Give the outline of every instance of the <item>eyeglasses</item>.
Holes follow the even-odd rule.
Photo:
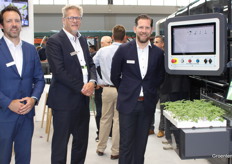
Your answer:
[[[77,21],[81,21],[82,19],[82,17],[65,17],[66,20],[67,18],[70,22],[74,22],[74,20]]]

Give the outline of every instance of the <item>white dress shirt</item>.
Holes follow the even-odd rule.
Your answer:
[[[149,50],[149,46],[151,46],[151,45],[150,41],[147,46],[143,49],[140,48],[138,44],[137,45],[138,58],[140,70],[142,79],[144,78],[147,72],[148,64]],[[143,87],[141,87],[140,96],[142,97],[144,96],[143,91]]]
[[[112,45],[104,47],[99,49],[96,54],[93,58],[93,60],[95,64],[96,67],[100,66],[101,70],[102,80],[101,80],[98,75],[98,84],[103,85],[113,85],[113,84],[110,79],[111,73],[110,75],[112,59],[115,53],[118,48],[122,43],[114,42]]]
[[[13,42],[8,39],[8,38],[4,36],[4,40],[5,40],[8,47],[15,63],[17,69],[20,76],[22,76],[23,58],[22,45],[22,41],[20,40],[19,44],[15,46]]]
[[[74,54],[75,53],[76,53],[77,57],[82,68],[83,80],[84,83],[87,83],[88,81],[88,73],[86,65],[86,62],[84,56],[83,50],[81,46],[79,41],[79,37],[82,35],[78,32],[78,38],[76,35],[76,37],[71,34],[68,32],[63,28],[64,31],[68,37],[75,51],[75,52],[73,52]],[[71,54],[72,52],[70,52]]]

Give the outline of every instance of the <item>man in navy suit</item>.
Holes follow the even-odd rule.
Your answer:
[[[96,80],[96,71],[95,66],[89,53],[87,42],[86,40],[78,31],[80,27],[83,13],[82,7],[75,5],[68,5],[62,8],[63,18],[62,17],[63,29],[58,33],[49,38],[46,48],[46,52],[53,76],[48,96],[48,105],[53,111],[53,122],[54,132],[52,140],[52,154],[51,158],[52,164],[66,164],[67,152],[67,146],[71,133],[73,137],[71,155],[71,163],[79,164],[83,164],[85,160],[88,142],[89,120],[90,116],[89,109],[89,98],[93,93]]]
[[[33,117],[35,115],[34,106],[39,99],[43,90],[45,83],[39,58],[36,50],[34,46],[21,40],[19,36],[20,35],[22,18],[18,9],[12,6],[8,6],[1,11],[0,20],[0,27],[4,34],[0,41],[0,164],[9,164],[11,160],[12,148],[14,143],[15,160],[17,164],[30,164],[31,150],[31,142],[34,128]]]
[[[144,155],[146,147],[149,129],[156,106],[157,100],[158,100],[157,91],[164,78],[164,55],[162,50],[150,43],[150,36],[153,30],[153,19],[146,15],[140,15],[135,20],[134,32],[136,33],[136,39],[120,46],[116,52],[113,58],[111,70],[111,80],[116,87],[118,91],[117,108],[119,112],[120,136],[119,164],[144,164]]]

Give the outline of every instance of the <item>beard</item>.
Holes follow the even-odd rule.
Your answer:
[[[150,36],[143,39],[139,36],[137,36],[138,41],[141,43],[147,43],[150,38]]]
[[[18,38],[20,34],[21,29],[17,27],[12,28],[10,31],[6,31],[7,35],[11,38]],[[17,31],[12,32],[11,30],[13,29]]]

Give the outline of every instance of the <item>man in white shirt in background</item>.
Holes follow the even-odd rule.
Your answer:
[[[126,41],[126,35],[125,28],[121,25],[116,25],[113,29],[112,33],[114,33],[112,37],[114,41],[115,42],[111,45],[100,49],[94,57],[93,59],[96,66],[100,66],[101,68],[102,80],[98,80],[98,84],[99,83],[103,86],[102,99],[102,116],[100,122],[100,128],[99,141],[96,152],[100,156],[104,155],[104,152],[107,146],[108,137],[110,133],[112,122],[113,120],[112,142],[112,148],[111,159],[118,159],[119,157],[119,121],[118,112],[116,108],[117,92],[117,91],[110,79],[111,62],[115,51],[117,50],[120,45]]]
[[[95,139],[96,142],[100,141],[99,140],[100,123],[100,121],[102,113],[102,90],[103,90],[101,86],[100,85],[96,85],[98,86],[95,89],[94,98],[96,109],[96,115],[95,117],[97,129],[97,137]],[[103,36],[101,39],[101,48],[108,46],[110,46],[112,43],[112,38],[109,36]],[[96,69],[98,74],[101,79],[102,79],[101,73],[101,69],[99,65]],[[91,56],[93,57],[95,56],[97,52]],[[110,136],[112,136],[112,132],[111,130]]]

